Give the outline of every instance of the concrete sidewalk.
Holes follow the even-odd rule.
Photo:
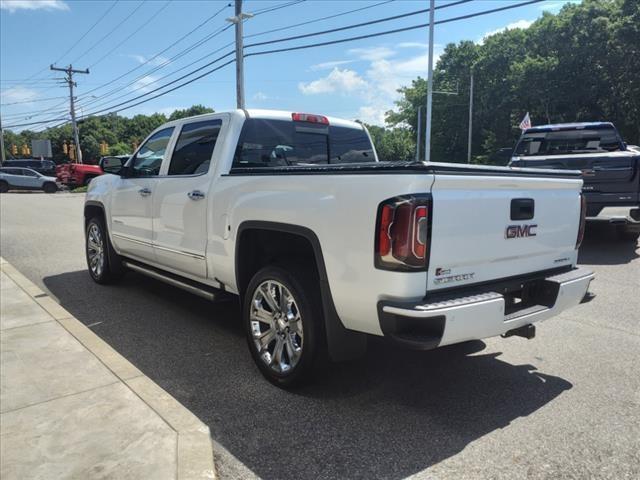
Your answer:
[[[212,446],[208,427],[190,412],[9,264],[0,258],[0,477],[5,480],[74,478],[81,479],[111,478],[118,479],[215,479]]]

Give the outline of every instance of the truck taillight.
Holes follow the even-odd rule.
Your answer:
[[[586,217],[587,205],[586,198],[584,194],[580,194],[580,201],[581,205],[580,214],[580,219],[578,232],[575,249],[579,248],[584,238],[586,223]]]
[[[413,271],[426,270],[428,265],[430,236],[431,214],[431,196],[424,194],[411,195],[391,198],[383,202],[379,205],[376,227],[375,266],[381,269],[403,271]]]

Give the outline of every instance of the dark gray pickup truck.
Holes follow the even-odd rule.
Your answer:
[[[609,122],[589,122],[545,125],[533,127],[524,131],[515,148],[510,165],[517,167],[578,170],[582,171],[584,183],[583,189],[587,202],[587,221],[599,221],[614,224],[621,239],[636,241],[640,235],[640,151],[627,147],[613,124]]]

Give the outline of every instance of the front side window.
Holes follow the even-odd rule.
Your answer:
[[[208,172],[213,152],[220,130],[222,123],[221,119],[212,120],[190,123],[184,125],[176,143],[169,167],[168,175],[192,175],[203,174]]]
[[[159,175],[161,165],[174,128],[173,127],[161,130],[152,135],[142,146],[136,154],[132,158],[130,163],[132,176],[137,177],[142,177],[155,176]]]
[[[34,171],[26,169],[22,169],[22,175],[30,177],[38,177],[38,173]]]

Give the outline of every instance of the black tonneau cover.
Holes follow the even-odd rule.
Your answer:
[[[251,167],[247,168],[235,167],[231,169],[229,175],[309,175],[332,174],[429,174],[452,175],[501,176],[520,177],[544,177],[577,179],[581,177],[581,172],[577,170],[557,170],[530,168],[500,167],[496,166],[474,165],[451,163],[417,162],[369,162],[356,164],[334,164],[267,167]]]

